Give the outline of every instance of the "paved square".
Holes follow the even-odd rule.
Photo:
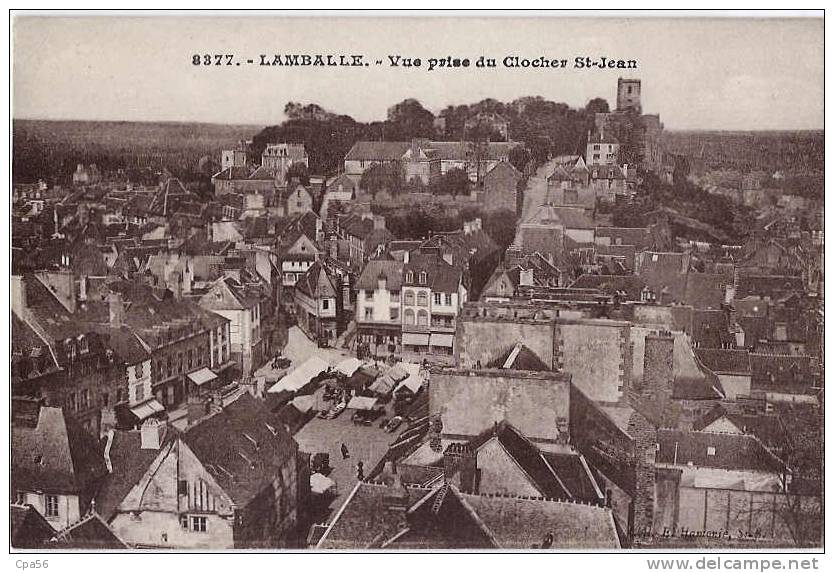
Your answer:
[[[338,418],[331,420],[315,418],[309,422],[294,436],[302,451],[312,454],[323,452],[330,453],[330,464],[333,469],[329,477],[336,482],[338,489],[338,496],[330,505],[330,517],[336,512],[356,483],[356,463],[362,461],[367,475],[385,453],[401,429],[393,433],[388,433],[378,427],[378,421],[371,426],[354,425],[351,420],[352,410],[346,410]],[[348,447],[350,457],[344,460],[340,450],[342,442]]]

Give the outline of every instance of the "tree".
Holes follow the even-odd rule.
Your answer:
[[[433,193],[438,194],[449,194],[453,196],[467,193],[470,185],[470,181],[467,173],[463,169],[457,168],[451,168],[444,175],[443,174],[433,186]]]
[[[398,192],[405,185],[405,176],[403,166],[398,162],[381,164],[375,164],[365,171],[360,180],[360,188],[374,196],[379,192],[384,190],[393,194]]]
[[[426,110],[418,100],[409,98],[395,105],[388,109],[387,119],[390,124],[393,131],[411,135],[408,139],[416,137],[424,137],[431,138],[434,134],[434,116],[430,111]]]
[[[286,173],[286,180],[288,181],[294,178],[298,179],[302,185],[307,186],[310,180],[308,168],[304,163],[296,162],[291,164]]]
[[[585,111],[591,116],[592,120],[594,115],[597,113],[610,113],[609,103],[603,98],[593,98],[586,104]]]
[[[511,150],[508,156],[508,161],[519,171],[523,173],[525,168],[532,157],[530,150],[523,146],[517,146]]]

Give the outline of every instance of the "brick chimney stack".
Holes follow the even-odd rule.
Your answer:
[[[655,401],[656,405],[662,409],[671,400],[674,382],[674,336],[666,330],[646,335],[645,342],[643,380],[640,393],[645,398]]]

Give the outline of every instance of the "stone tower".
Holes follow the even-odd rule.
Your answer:
[[[642,109],[641,104],[641,81],[637,79],[630,79],[618,78],[617,101],[617,111],[625,111],[631,109],[635,110],[640,114]]]

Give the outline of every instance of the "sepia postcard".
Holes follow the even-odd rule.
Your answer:
[[[78,552],[429,552],[700,553],[688,561],[644,560],[648,569],[816,569],[824,546],[824,204],[824,14],[528,13],[12,12],[11,25],[10,378],[10,549],[19,570],[43,568],[52,554]],[[747,565],[710,553],[790,553]]]

